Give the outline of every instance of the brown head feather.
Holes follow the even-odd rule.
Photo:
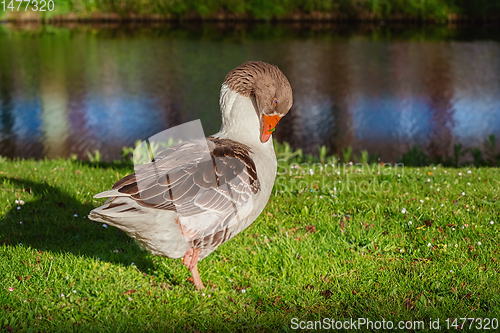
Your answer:
[[[258,108],[261,113],[265,115],[270,115],[277,114],[281,117],[287,114],[293,103],[292,89],[288,80],[278,67],[264,62],[255,61],[245,63],[229,72],[225,79],[224,83],[232,90],[246,97],[255,96]]]

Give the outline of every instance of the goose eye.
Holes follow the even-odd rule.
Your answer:
[[[278,104],[277,98],[276,100],[275,98],[273,102],[275,106]]]

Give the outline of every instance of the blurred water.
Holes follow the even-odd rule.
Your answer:
[[[274,137],[315,154],[319,145],[326,145],[335,155],[350,144],[356,152],[364,149],[381,156],[384,161],[394,161],[416,143],[433,156],[451,155],[454,143],[460,142],[466,147],[480,147],[489,133],[500,137],[500,40],[497,28],[473,29],[432,28],[353,27],[325,25],[257,25],[136,26],[0,27],[0,155],[11,157],[51,157],[77,155],[82,159],[98,148],[105,160],[120,159],[120,150],[167,128],[200,118],[207,135],[217,132],[221,123],[218,99],[220,85],[229,70],[248,60],[261,60],[278,65],[290,80],[294,93],[294,108],[278,125]]]

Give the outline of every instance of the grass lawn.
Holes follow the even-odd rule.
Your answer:
[[[309,321],[368,318],[373,321],[424,321],[424,331],[429,331],[429,320],[440,318],[441,329],[453,328],[453,318],[490,318],[489,329],[495,328],[495,318],[500,317],[499,235],[500,225],[500,168],[397,168],[379,165],[342,167],[335,170],[303,165],[300,170],[280,162],[278,179],[268,205],[253,225],[225,244],[199,264],[200,275],[208,289],[198,293],[189,279],[190,274],[181,261],[153,256],[143,251],[124,232],[89,220],[86,216],[91,209],[100,205],[105,200],[91,198],[94,194],[109,189],[114,182],[132,171],[128,163],[100,164],[70,160],[15,161],[0,159],[0,331],[52,332],[87,331],[277,331],[292,331],[298,325],[312,331]],[[479,327],[477,320],[471,327]]]

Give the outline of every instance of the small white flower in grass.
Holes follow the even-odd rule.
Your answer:
[[[427,243],[429,244],[426,246],[431,247],[432,246],[431,243]]]
[[[205,296],[205,293],[202,293],[202,296]]]
[[[28,301],[26,300],[22,301],[25,303]]]
[[[66,280],[70,279],[68,278],[70,277],[66,277]]]
[[[420,202],[423,203],[425,201],[421,199]]]
[[[440,191],[439,187],[437,190],[438,191]]]
[[[445,173],[447,173],[446,169],[444,172]]]
[[[76,214],[74,214],[74,217],[78,217],[78,215]]]
[[[445,204],[441,204],[441,207],[445,206],[443,205]]]
[[[431,210],[434,210],[433,206],[432,208],[431,206]]]
[[[430,179],[427,179],[427,182],[430,182]]]
[[[458,244],[455,244],[455,247],[458,248]]]
[[[247,290],[243,289],[242,288],[241,293],[245,293],[246,291]]]
[[[462,192],[462,196],[465,196],[465,192]]]
[[[471,185],[469,181],[467,184],[469,187]]]
[[[23,205],[26,203],[22,200],[19,200],[19,204]]]
[[[401,213],[405,214],[406,213],[406,209],[404,207],[401,212]]]
[[[490,221],[490,224],[493,225],[494,223],[494,221]]]
[[[210,295],[206,296],[209,298],[212,296]]]
[[[456,230],[454,229],[456,228],[452,228],[452,231]]]
[[[405,251],[402,249],[400,249],[401,254],[403,252]]]
[[[412,225],[412,221],[409,221],[408,224],[411,225]]]
[[[20,210],[22,208],[19,206],[18,205],[17,210]]]
[[[73,293],[77,293],[77,291],[75,290],[73,290]]]
[[[15,200],[15,204],[19,204],[19,200]]]
[[[65,296],[62,292],[60,296],[60,297],[64,297]]]
[[[450,270],[450,273],[453,273],[453,270]]]
[[[22,224],[24,222],[21,221],[18,223]]]
[[[470,174],[471,172],[471,170],[468,170],[467,173]]]
[[[310,175],[314,175],[314,173],[313,169],[310,169],[309,171]]]
[[[477,244],[480,246],[482,243],[479,241]]]
[[[436,167],[433,167],[433,170],[436,170]]]
[[[462,173],[460,172],[457,174],[460,176],[462,176]]]
[[[130,297],[128,297],[128,301],[131,301],[134,300]]]
[[[451,185],[447,185],[447,188],[451,187],[449,186]]]
[[[12,292],[14,289],[15,288],[9,287],[9,291]]]
[[[107,228],[108,227],[107,224],[103,224],[102,226],[103,228]]]

